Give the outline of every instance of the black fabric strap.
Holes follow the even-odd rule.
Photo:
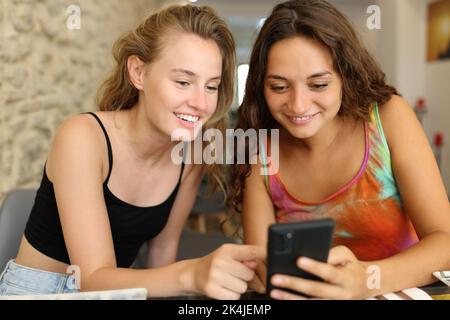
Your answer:
[[[93,116],[97,121],[99,124],[101,128],[104,133],[106,139],[108,151],[109,169],[108,174],[105,180],[104,184],[107,184],[109,180],[112,170],[113,162],[112,149],[109,137],[105,128],[99,117],[94,113],[92,112],[87,112],[84,114],[89,114]]]

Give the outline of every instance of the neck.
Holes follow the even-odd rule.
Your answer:
[[[126,134],[126,142],[137,159],[148,162],[156,162],[164,157],[174,144],[171,140],[169,136],[157,129],[149,120],[145,113],[145,109],[139,104],[126,111],[123,118],[124,130]]]
[[[289,145],[295,148],[299,148],[305,151],[312,156],[319,155],[322,157],[329,151],[342,139],[344,128],[348,125],[347,120],[342,117],[337,116],[334,121],[330,123],[313,136],[308,138],[303,139],[299,139],[294,137],[288,132],[286,130],[282,130],[281,134],[284,135],[283,140],[287,141]]]

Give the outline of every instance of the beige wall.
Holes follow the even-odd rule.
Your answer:
[[[382,27],[377,36],[377,44],[374,49],[375,55],[378,59],[390,82],[396,86],[408,102],[413,106],[419,97],[425,97],[428,111],[423,120],[423,126],[431,144],[435,133],[440,132],[444,134],[444,144],[441,157],[441,174],[448,193],[450,195],[450,95],[449,91],[450,71],[450,60],[427,62],[426,57],[427,35],[427,1],[421,0],[376,0],[382,11]]]
[[[115,39],[122,33],[134,26],[143,16],[159,7],[161,0],[135,0],[131,1],[115,0],[0,0],[0,204],[6,192],[19,187],[37,187],[42,175],[42,170],[55,128],[69,115],[96,109],[94,98],[97,86],[112,64],[111,47]],[[77,4],[81,10],[81,30],[69,30],[66,26],[68,15],[65,10],[72,4]]]

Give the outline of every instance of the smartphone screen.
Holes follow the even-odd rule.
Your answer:
[[[274,288],[269,282],[273,274],[283,274],[321,281],[321,279],[298,268],[296,264],[297,259],[301,256],[305,256],[320,261],[327,262],[329,250],[331,246],[335,223],[333,219],[321,219],[300,222],[281,224],[274,224],[269,227],[268,236],[268,257],[267,284],[267,294]]]

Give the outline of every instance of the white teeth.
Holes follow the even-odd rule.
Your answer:
[[[303,121],[311,119],[313,117],[312,115],[308,115],[308,116],[295,117],[291,117],[295,120],[298,120]]]
[[[199,119],[199,117],[197,116],[193,116],[185,114],[182,114],[174,113],[176,117],[177,117],[183,120],[194,123],[198,121]]]

